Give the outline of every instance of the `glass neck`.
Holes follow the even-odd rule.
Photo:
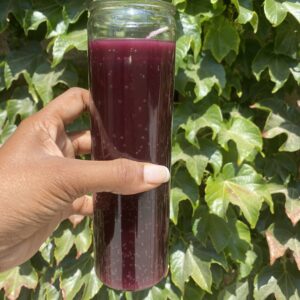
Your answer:
[[[89,27],[89,39],[102,38],[148,38],[160,40],[166,40],[173,41],[175,38],[175,22],[174,15],[175,11],[173,6],[169,3],[156,0],[145,0],[105,1],[95,2],[92,6],[88,27]]]

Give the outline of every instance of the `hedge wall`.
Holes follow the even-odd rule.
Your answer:
[[[0,299],[128,299],[163,300],[238,299],[300,299],[300,185],[299,168],[300,133],[299,92],[300,76],[299,55],[300,3],[296,0],[172,0],[177,9],[178,33],[176,60],[176,89],[174,110],[171,207],[170,224],[170,271],[167,279],[151,289],[137,293],[119,293],[105,287],[96,279],[93,266],[91,219],[65,221],[32,259],[21,266],[0,275]],[[57,95],[72,86],[87,87],[86,29],[88,1],[56,0],[0,0],[0,145],[13,133],[20,121],[41,108]],[[84,116],[69,128],[78,130],[89,126],[88,118]]]

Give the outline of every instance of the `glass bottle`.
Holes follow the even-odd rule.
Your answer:
[[[172,106],[173,95],[175,48],[175,8],[169,3],[157,0],[143,0],[129,1],[103,0],[92,3],[88,25],[89,70],[90,80],[91,104],[92,158],[96,160],[109,160],[124,158],[163,165],[170,167]],[[110,193],[94,193],[94,239],[96,272],[101,281],[108,286],[115,289],[136,291],[150,287],[159,282],[167,274],[168,260],[169,184],[164,184],[155,190],[134,195],[118,195]]]

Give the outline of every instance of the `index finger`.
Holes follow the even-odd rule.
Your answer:
[[[75,119],[79,117],[81,113],[89,109],[89,99],[90,95],[88,90],[80,88],[71,88],[56,98],[52,101],[44,108],[39,112],[42,114],[46,113],[52,116],[57,117],[66,125],[72,123]]]

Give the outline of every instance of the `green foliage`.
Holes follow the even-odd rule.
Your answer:
[[[0,288],[4,288],[6,292],[6,296],[10,299],[16,299],[18,296],[22,287],[26,287],[29,289],[33,289],[37,286],[38,282],[38,277],[37,273],[33,268],[29,262],[26,263],[18,267],[12,269],[0,274]]]
[[[300,69],[299,65],[300,21],[300,2],[293,0],[172,0],[177,9],[178,33],[176,57],[176,98],[174,110],[172,176],[170,211],[170,269],[168,277],[155,287],[138,293],[116,292],[104,286],[96,278],[93,263],[91,221],[86,218],[80,222],[65,221],[42,246],[39,252],[29,262],[0,275],[0,299],[125,299],[130,300],[271,299],[300,299],[300,224],[300,179],[299,175],[300,127],[299,99]],[[9,0],[0,2],[0,145],[12,134],[19,122],[46,104],[54,97],[69,87],[79,85],[87,88],[87,1],[57,0],[53,1],[31,0]],[[86,125],[83,117],[71,127],[79,129]]]
[[[268,202],[272,208],[272,200],[270,194],[265,189],[264,181],[261,176],[257,174],[253,168],[246,164],[245,164],[238,170],[235,169],[232,163],[228,163],[223,168],[222,173],[215,178],[211,177],[207,179],[206,194],[206,201],[211,212],[225,219],[229,203],[239,206],[241,212],[252,227],[254,228],[257,222],[259,216],[259,212],[263,202],[264,201]]]

